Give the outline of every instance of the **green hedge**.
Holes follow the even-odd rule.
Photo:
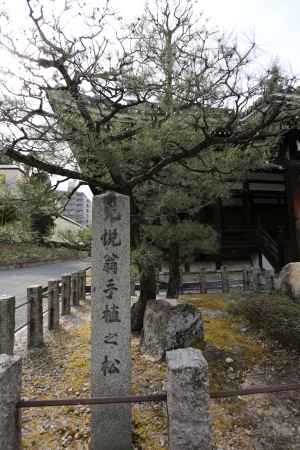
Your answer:
[[[283,345],[295,349],[300,350],[300,303],[297,303],[286,297],[275,295],[252,295],[234,301],[228,307],[230,314],[239,315],[247,319],[251,325],[256,329],[264,332],[265,335],[280,342]]]

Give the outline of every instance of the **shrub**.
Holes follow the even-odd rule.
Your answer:
[[[88,226],[77,231],[71,230],[60,231],[58,234],[60,239],[65,243],[69,244],[69,245],[79,249],[82,248],[90,248],[91,246],[92,234],[91,228],[92,227]]]
[[[19,221],[15,221],[15,222],[7,224],[3,226],[0,226],[0,241],[13,242],[30,242],[34,239],[34,235],[31,230],[29,225],[24,222]]]
[[[247,319],[252,326],[257,329],[262,331],[267,336],[278,341],[283,345],[291,348],[300,350],[300,304],[297,304],[287,297],[274,295],[270,296],[266,295],[251,295],[244,298],[235,300],[229,305],[228,309],[231,314],[239,315]]]

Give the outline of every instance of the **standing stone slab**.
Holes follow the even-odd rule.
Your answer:
[[[210,420],[209,413],[209,396],[208,365],[200,350],[189,348],[187,349],[180,349],[167,352],[168,372],[167,398],[169,422],[169,446],[170,450],[212,450],[212,441]]]
[[[59,315],[60,317],[59,310],[59,281],[57,280],[49,280],[48,285],[48,329],[51,330],[57,330],[59,327]]]
[[[62,296],[62,308],[61,313],[62,315],[66,315],[71,313],[71,301],[70,297],[71,291],[71,276],[70,274],[66,274],[62,276],[62,277],[61,298]]]
[[[16,407],[17,403],[20,399],[21,385],[21,358],[19,357],[2,354],[0,356],[0,450],[21,450],[21,431],[20,416]]]
[[[14,346],[14,341],[15,319],[15,297],[0,296],[0,353],[13,354]]]
[[[41,285],[27,287],[27,298],[28,302],[27,309],[27,317],[28,321],[27,334],[27,344],[29,350],[36,347],[42,346],[44,342],[43,339],[43,308],[42,289]]]
[[[115,396],[126,396],[131,394],[130,316],[130,216],[129,197],[110,192],[106,194],[94,197],[93,214],[93,239],[92,256],[93,262],[92,299],[92,397]],[[131,406],[126,404],[116,405],[92,406],[92,450],[130,450],[132,446],[131,425]]]

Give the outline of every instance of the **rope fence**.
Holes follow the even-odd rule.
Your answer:
[[[28,350],[43,344],[43,334],[44,324],[43,317],[49,312],[48,329],[50,330],[59,328],[59,324],[60,316],[70,314],[72,306],[79,307],[81,301],[85,301],[86,295],[90,290],[86,283],[87,278],[86,273],[90,268],[90,266],[77,272],[63,275],[61,280],[48,280],[48,286],[35,285],[27,287],[27,299],[23,298],[20,299],[21,303],[17,305],[15,296],[1,296],[0,321],[1,325],[0,336],[0,354],[6,354],[10,355],[14,353],[15,334],[28,327],[27,342]],[[23,313],[21,311],[23,307],[27,307]],[[48,304],[43,304],[45,300]],[[53,323],[53,313],[55,320]]]
[[[21,308],[22,307],[27,306],[25,305],[29,304],[29,301],[27,301],[23,303],[22,304],[15,307],[15,310],[17,310]]]
[[[167,393],[156,393],[158,394],[138,395],[134,396],[116,397],[90,398],[61,399],[45,400],[22,400],[18,402],[17,407],[20,408],[45,407],[70,406],[95,405],[101,405],[129,403],[165,402],[167,401]],[[210,399],[218,399],[242,396],[262,394],[268,394],[293,391],[300,391],[300,383],[293,384],[264,386],[257,386],[231,391],[210,392]]]

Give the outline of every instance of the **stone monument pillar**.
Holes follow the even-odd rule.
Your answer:
[[[169,423],[169,450],[213,450],[212,440],[211,425],[209,413],[209,388],[208,365],[201,351],[193,348],[185,348],[167,352],[168,374],[167,400]]]
[[[131,394],[130,311],[130,205],[128,196],[108,192],[106,194],[94,197],[93,214],[92,277],[92,336],[91,340],[92,350],[92,373],[91,385],[93,397],[126,396]],[[131,406],[126,404],[92,406],[92,450],[128,450],[132,448],[131,425]]]

